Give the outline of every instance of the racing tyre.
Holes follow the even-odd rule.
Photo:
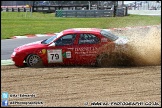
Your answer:
[[[31,55],[29,55],[26,60],[27,66],[32,67],[39,67],[43,66],[41,58],[37,55],[33,54]]]
[[[97,59],[97,66],[100,67],[110,67],[114,65],[113,56],[111,55],[106,54],[102,54],[98,56]]]

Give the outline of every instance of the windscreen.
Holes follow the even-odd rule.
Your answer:
[[[42,41],[41,43],[44,44],[49,44],[55,40],[57,38],[58,38],[64,34],[61,32],[49,38]]]

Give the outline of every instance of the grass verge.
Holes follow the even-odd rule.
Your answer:
[[[156,25],[161,24],[161,16],[155,16],[135,15],[130,15],[122,17],[111,17],[91,18],[65,18],[55,17],[54,13],[41,13],[35,12],[31,13],[19,12],[1,12],[1,39],[5,39],[10,38],[14,36],[30,34],[35,34],[52,33],[59,32],[65,29],[72,28],[84,28],[88,27],[93,28],[101,28],[105,29],[112,28],[128,27],[135,26],[141,26]]]

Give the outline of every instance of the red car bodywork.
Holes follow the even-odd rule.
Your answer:
[[[106,36],[101,35],[101,30],[103,29],[91,28],[78,28],[74,29],[68,29],[63,31],[58,35],[60,36],[52,36],[55,37],[52,41],[48,43],[44,43],[41,41],[36,42],[24,45],[14,49],[14,53],[11,56],[12,60],[14,61],[16,66],[24,66],[23,60],[24,62],[28,56],[29,55],[34,54],[39,56],[42,60],[44,66],[45,65],[46,66],[55,64],[64,65],[86,65],[91,64],[91,65],[96,63],[96,59],[98,55],[105,52],[105,47],[111,51],[112,51],[115,49],[115,45],[114,41],[110,40],[111,39],[104,37]],[[59,42],[59,38],[62,42],[64,40],[67,40],[63,38],[73,37],[71,36],[75,36],[75,38],[71,44],[57,44],[55,43]],[[92,39],[86,40],[82,40],[81,37],[94,38],[91,40]],[[87,43],[90,42],[92,43]]]

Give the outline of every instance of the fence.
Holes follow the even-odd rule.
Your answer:
[[[76,8],[80,6],[79,5],[77,6],[72,6],[74,7],[70,6],[31,6],[27,5],[25,6],[1,6],[1,13],[2,11],[9,12],[53,12],[57,13],[54,15],[57,17],[108,17],[121,16],[125,16],[127,15],[127,11],[128,11],[127,7],[118,7],[115,11],[113,6],[111,9],[101,10],[72,10],[74,9],[78,9]],[[69,10],[64,10],[66,8]],[[57,9],[59,10],[56,10]]]
[[[128,5],[128,10],[161,10],[161,1],[135,1],[133,2],[132,0],[132,3],[126,5]]]
[[[117,8],[115,12],[114,9],[104,10],[56,10],[56,12],[55,16],[58,17],[107,17],[122,16],[126,16],[127,14],[127,8],[125,7],[121,7],[123,8]]]
[[[113,17],[113,10],[56,10],[56,17]]]
[[[119,7],[121,8],[117,8],[115,14],[114,12],[115,16],[127,16],[128,15],[128,11],[127,7]]]
[[[32,11],[32,8],[29,6],[1,6],[1,11],[6,12],[23,12]]]
[[[57,5],[53,6],[33,6],[29,5],[31,6],[30,8],[25,5],[22,5],[18,6],[1,6],[1,13],[2,11],[9,12],[25,12],[27,10],[28,11],[32,11],[30,9],[32,8],[33,13],[34,12],[47,12],[52,13],[56,11],[57,10],[61,10],[59,9],[64,10],[79,10],[81,8],[82,9],[83,8],[88,9],[88,5],[84,5],[80,6],[82,5],[67,6],[61,6]]]

